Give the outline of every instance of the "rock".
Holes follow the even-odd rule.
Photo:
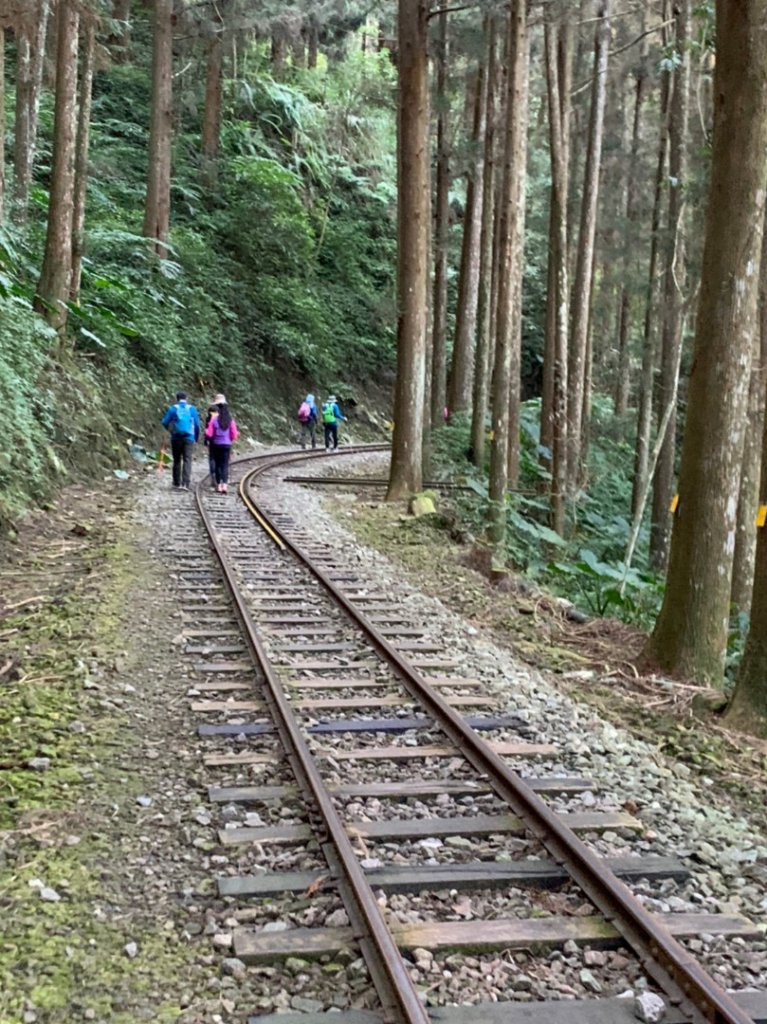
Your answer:
[[[584,962],[587,967],[598,966],[604,966],[607,962],[607,957],[606,953],[600,950],[586,950],[584,954]]]
[[[129,959],[135,959],[138,953],[138,946],[136,942],[130,940],[123,948],[124,952]]]
[[[223,959],[221,963],[221,972],[226,975],[233,977],[236,981],[241,981],[245,980],[247,971],[245,963],[239,959],[233,957]]]
[[[233,942],[233,937],[231,933],[223,933],[219,932],[219,933],[214,934],[211,941],[216,948],[227,949],[231,947]]]
[[[310,969],[310,963],[303,959],[296,957],[288,957],[285,962],[285,968],[293,974],[298,974]]]
[[[147,808],[151,806],[153,802],[152,798],[146,795],[141,795],[136,798],[136,803],[143,807]]]
[[[59,902],[61,898],[60,894],[54,889],[50,887],[44,886],[39,889],[39,896],[42,901],[49,902]]]
[[[372,857],[363,859],[360,862],[362,868],[366,871],[372,871],[377,870],[383,867],[383,862],[378,858]]]
[[[656,1024],[662,1020],[666,1013],[666,1006],[664,1000],[658,995],[654,993],[646,991],[637,996],[634,1003],[634,1014],[636,1018],[649,1024]]]
[[[533,986],[533,980],[528,976],[523,974],[511,980],[511,987],[514,992],[527,992],[531,990]]]
[[[443,841],[436,837],[429,837],[419,841],[418,845],[423,848],[428,849],[439,849],[443,847]]]
[[[71,722],[69,726],[69,730],[73,733],[79,733],[81,734],[86,732],[86,728],[83,722],[76,720]]]
[[[461,849],[473,849],[473,842],[468,838],[463,836],[447,836],[444,843],[449,847]]]
[[[26,763],[27,767],[33,770],[40,771],[48,770],[51,764],[51,759],[48,757],[31,757]]]
[[[318,1000],[296,995],[292,997],[290,1001],[290,1006],[295,1009],[305,1013],[320,1013],[324,1008],[324,1003]]]
[[[410,514],[416,517],[421,517],[427,515],[432,515],[436,514],[436,509],[433,497],[429,492],[424,492],[411,498],[409,504],[409,510]]]
[[[602,985],[589,969],[585,968],[579,972],[579,979],[582,985],[589,990],[598,993],[602,991]]]
[[[348,916],[343,908],[334,911],[327,916],[325,923],[327,927],[345,927],[349,925],[349,921]]]
[[[267,923],[262,927],[262,932],[269,933],[284,931],[288,930],[289,926],[287,922],[283,921],[272,921]]]

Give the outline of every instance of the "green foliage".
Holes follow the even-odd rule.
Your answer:
[[[528,578],[582,606],[595,615],[613,615],[630,622],[648,625],[657,613],[662,596],[662,582],[648,570],[646,553],[647,535],[643,530],[635,566],[627,568],[623,562],[630,526],[625,512],[630,506],[630,473],[634,451],[622,438],[610,414],[611,401],[595,395],[592,411],[592,441],[589,452],[588,487],[568,509],[567,537],[561,538],[548,525],[549,508],[546,493],[549,477],[545,462],[550,455],[539,444],[540,400],[523,403],[520,420],[521,468],[520,489],[507,496],[507,554],[510,563]],[[472,489],[454,498],[455,509],[468,530],[479,536],[486,520],[488,496],[485,470],[481,473],[468,463],[469,423],[459,418],[433,433],[433,454],[437,474],[463,481]]]
[[[97,73],[94,87],[85,252],[80,303],[70,308],[68,342],[61,347],[32,309],[44,245],[53,109],[47,92],[41,106],[39,147],[28,224],[22,233],[0,233],[0,386],[9,397],[10,441],[0,459],[0,519],[7,521],[34,495],[41,498],[69,467],[80,466],[115,466],[129,436],[154,448],[158,437],[157,419],[166,395],[182,385],[195,394],[225,389],[246,426],[254,404],[260,433],[279,437],[303,387],[322,393],[330,381],[371,378],[394,365],[394,284],[396,171],[393,90],[396,73],[386,55],[358,53],[332,67],[297,71],[290,84],[273,81],[256,47],[242,55],[237,82],[226,83],[217,183],[212,190],[202,185],[199,129],[205,81],[185,79],[174,137],[171,232],[167,259],[157,259],[142,236],[150,92],[147,16],[138,14],[133,32],[136,64],[115,64]],[[12,111],[12,88],[5,99]]]

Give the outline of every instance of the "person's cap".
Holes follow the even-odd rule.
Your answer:
[[[176,396],[177,401],[179,401],[186,400],[187,396],[187,392],[183,391],[179,390],[181,391],[177,391]]]
[[[220,393],[215,396],[213,400],[213,404],[219,405],[220,404],[226,404],[226,397]]]
[[[337,400],[335,395],[332,395],[328,397],[327,401],[335,403]]]

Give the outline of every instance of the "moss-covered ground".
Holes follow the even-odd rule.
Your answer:
[[[0,1024],[93,1020],[127,1024],[145,1018],[159,1023],[178,1019],[182,1009],[163,994],[184,992],[185,975],[194,970],[191,947],[182,940],[181,923],[171,908],[154,916],[138,894],[131,898],[126,849],[137,840],[135,823],[124,812],[141,791],[142,781],[134,772],[136,725],[116,694],[137,662],[140,643],[128,634],[132,608],[142,590],[141,565],[123,520],[120,496],[76,491],[48,516],[37,516],[22,529],[18,544],[6,549],[0,598],[0,848]]]

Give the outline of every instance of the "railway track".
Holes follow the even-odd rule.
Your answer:
[[[685,866],[669,857],[599,857],[594,839],[607,830],[629,835],[642,828],[631,814],[583,812],[579,795],[599,789],[597,781],[546,768],[562,758],[555,746],[535,740],[522,717],[502,713],[480,679],[469,677],[428,624],[381,587],[363,564],[343,564],[315,532],[270,498],[270,476],[318,455],[294,452],[238,462],[239,498],[223,498],[198,485],[197,501],[218,565],[202,550],[189,552],[182,563],[186,647],[202,679],[192,695],[211,779],[209,798],[221,817],[218,841],[227,854],[227,871],[215,880],[219,893],[234,908],[233,957],[247,964],[320,961],[335,968],[361,954],[369,990],[355,1007],[328,1016],[308,1001],[294,1018],[308,1024],[451,1021],[568,1022],[587,1024],[633,1019],[634,1000],[596,997],[603,984],[587,970],[594,998],[540,1002],[514,1001],[439,1007],[426,1006],[431,974],[457,954],[474,958],[481,973],[485,954],[546,958],[573,947],[592,950],[595,970],[601,965],[599,950],[619,947],[633,977],[646,977],[666,1001],[666,1020],[742,1024],[767,1019],[767,998],[758,994],[731,994],[721,989],[682,943],[703,933],[747,940],[761,937],[758,928],[740,915],[695,913],[653,914],[631,893],[631,884],[685,880]],[[289,911],[292,900],[323,906],[319,924],[286,928],[265,926],[259,905]],[[490,919],[479,914],[486,893],[495,895]],[[274,1016],[274,1021],[291,1024],[293,1014]]]

